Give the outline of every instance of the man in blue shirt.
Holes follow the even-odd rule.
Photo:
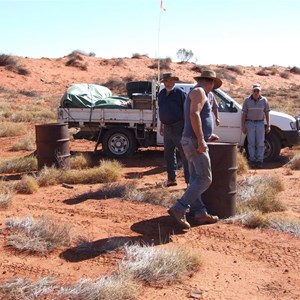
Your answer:
[[[175,82],[180,80],[171,73],[167,73],[163,74],[161,82],[163,82],[165,87],[160,92],[158,96],[159,116],[161,122],[160,133],[164,139],[164,158],[166,163],[168,176],[166,186],[172,186],[177,185],[176,176],[177,163],[176,156],[176,147],[178,150],[183,164],[185,181],[188,185],[189,179],[188,164],[185,158],[183,150],[180,142],[184,125],[184,104],[187,94],[179,88],[175,88]]]

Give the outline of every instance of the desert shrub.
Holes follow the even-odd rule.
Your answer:
[[[243,72],[241,68],[236,66],[227,66],[226,69],[235,73],[240,74],[238,75],[243,75]]]
[[[141,54],[137,53],[133,53],[132,56],[133,59],[139,59],[143,57]]]
[[[78,68],[81,70],[86,71],[87,69],[88,64],[86,63],[84,63],[83,59],[78,53],[78,51],[76,52],[73,51],[69,56],[70,57],[65,64],[66,66],[70,66]],[[82,54],[81,52],[80,54]]]
[[[36,171],[37,169],[37,158],[33,156],[29,156],[27,157],[16,157],[7,159],[1,159],[0,162],[0,173],[20,173]]]
[[[4,93],[8,91],[7,90],[5,87],[1,86],[0,87],[0,93]]]
[[[180,282],[186,277],[199,270],[201,263],[200,254],[186,249],[173,247],[168,249],[162,248],[156,248],[152,246],[125,245],[125,256],[120,265],[121,272],[131,273],[134,278],[152,285],[162,285],[176,282]]]
[[[126,91],[126,87],[124,81],[120,80],[121,79],[109,78],[104,84],[106,87],[113,91],[120,91],[124,92]]]
[[[289,72],[296,74],[298,74],[299,76],[300,72],[300,68],[299,68],[295,66],[289,70],[291,71]]]
[[[70,57],[74,57],[78,56],[80,57],[80,60],[82,60],[82,57],[81,59],[80,55],[84,56],[88,56],[88,55],[85,51],[77,49],[78,50],[74,50],[69,54],[67,55]]]
[[[217,76],[221,79],[225,79],[229,81],[230,82],[236,82],[236,77],[230,74],[229,74],[228,70],[219,69],[217,72]]]
[[[20,92],[18,93],[26,96],[29,97],[35,97],[37,96],[37,92],[35,91],[30,91],[22,90],[17,91]]]
[[[194,55],[193,51],[191,50],[187,50],[184,48],[182,48],[178,50],[176,54],[178,59],[182,62],[188,62]]]
[[[36,192],[38,190],[39,186],[37,179],[35,177],[28,175],[23,175],[20,181],[15,184],[15,189],[18,193],[25,194],[32,194]]]
[[[0,128],[0,137],[10,137],[19,136],[25,133],[25,129],[23,124],[17,124],[10,122],[2,122]]]
[[[0,57],[0,66],[6,66],[13,65],[17,65],[17,61],[16,60],[13,56],[4,54],[1,54]]]
[[[204,69],[204,67],[200,65],[196,64],[194,65],[193,65],[191,69],[192,71],[202,73],[202,72]]]
[[[159,66],[161,70],[169,70],[171,69],[170,65],[172,62],[171,58],[167,58],[163,59],[160,59],[148,67],[152,69],[157,69],[158,67]]]
[[[287,72],[281,72],[280,75],[281,78],[288,79],[290,76],[291,75]]]
[[[126,76],[122,78],[124,82],[129,82],[134,81],[134,76],[133,75],[130,75]]]
[[[68,246],[71,240],[70,233],[70,226],[62,222],[58,222],[54,220],[52,220],[45,216],[43,216],[39,219],[36,220],[30,216],[28,216],[21,219],[17,218],[12,218],[7,220],[5,224],[6,228],[10,232],[9,236],[7,240],[7,245],[19,250],[22,251],[39,254],[44,254],[52,251],[58,247],[63,246]]]
[[[269,72],[264,68],[260,69],[256,74],[256,75],[263,76],[269,76]]]

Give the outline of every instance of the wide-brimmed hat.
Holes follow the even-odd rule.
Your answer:
[[[165,80],[166,79],[173,79],[175,81],[179,81],[179,78],[177,76],[173,76],[173,74],[171,73],[166,73],[162,75],[161,82]]]
[[[220,87],[221,87],[222,83],[221,79],[220,79],[217,77],[215,72],[211,70],[204,70],[201,74],[201,76],[197,76],[193,78],[197,81],[201,78],[205,78],[214,79],[214,88],[212,89],[216,89]]]
[[[261,85],[257,83],[255,84],[253,84],[252,89],[253,90],[261,90]]]

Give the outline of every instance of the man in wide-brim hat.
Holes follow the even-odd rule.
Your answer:
[[[214,80],[214,84],[213,89],[217,89],[217,88],[221,87],[222,83],[221,79],[220,79],[217,77],[215,72],[211,70],[204,70],[201,74],[201,76],[197,76],[193,78],[198,82],[202,80],[204,78],[208,79],[212,79]]]
[[[186,212],[193,213],[193,223],[199,225],[216,223],[219,217],[208,214],[205,204],[202,200],[201,195],[210,187],[212,180],[211,164],[208,149],[207,142],[219,139],[213,132],[213,119],[211,111],[211,107],[207,96],[213,89],[218,88],[222,85],[222,81],[217,77],[215,72],[211,70],[204,70],[201,75],[194,78],[197,82],[196,86],[190,91],[185,102],[184,111],[184,128],[181,141],[182,147],[188,162],[189,174],[190,174],[188,187],[183,195],[168,211],[168,212],[177,222],[182,228],[189,229],[190,225],[186,218]]]
[[[179,81],[179,79],[176,75],[175,77],[172,73],[165,73],[162,75],[161,82],[167,81],[165,80],[170,79],[174,81],[175,82]]]

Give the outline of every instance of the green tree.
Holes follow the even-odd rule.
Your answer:
[[[188,62],[194,55],[193,51],[191,50],[187,50],[183,48],[178,50],[176,56],[177,54],[178,59],[182,62]]]

